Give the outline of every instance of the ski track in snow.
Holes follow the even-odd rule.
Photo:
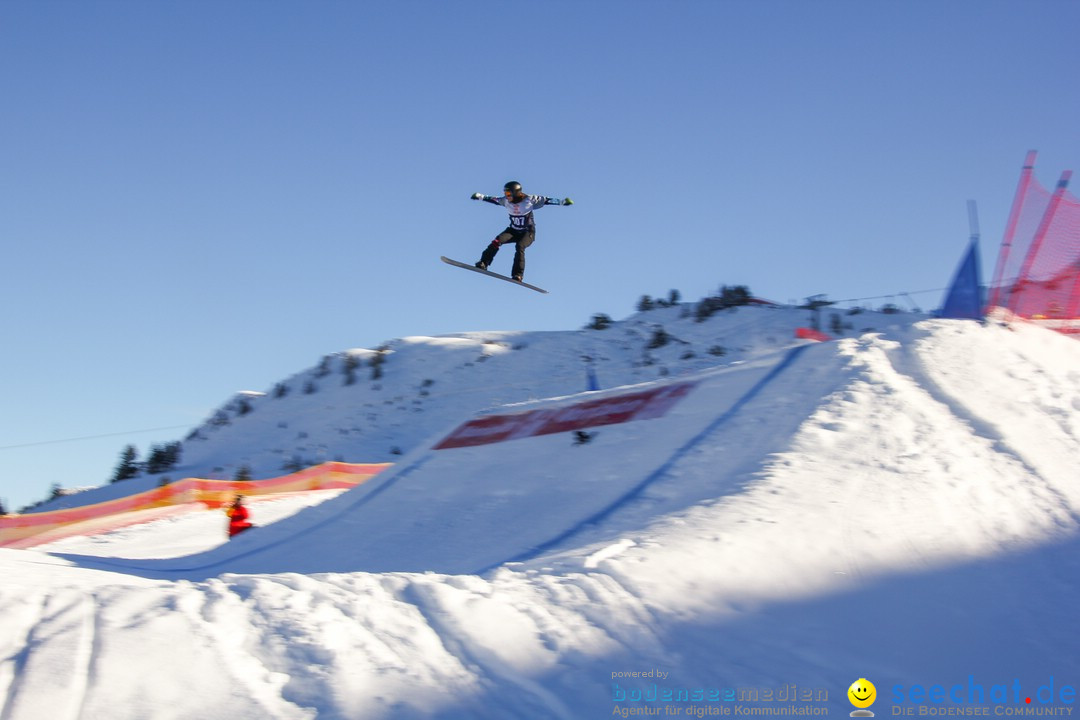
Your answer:
[[[26,637],[24,648],[12,660],[11,679],[0,718],[49,717],[59,720],[74,720],[79,717],[92,675],[95,645],[95,604],[93,596],[70,591],[61,591],[45,595],[41,600],[40,610]]]
[[[1019,404],[1030,406],[1039,418],[1038,431],[1033,433],[1027,424],[1001,425],[1000,418],[1006,413],[1002,403],[979,402],[979,396],[992,401],[997,394],[992,386],[979,393],[969,386],[973,376],[985,378],[993,371],[1002,372],[986,355],[974,354],[972,361],[988,366],[973,374],[970,369],[932,363],[936,348],[924,338],[916,342],[900,345],[891,351],[897,358],[897,366],[978,435],[990,441],[998,452],[1012,457],[1024,467],[1027,476],[1041,484],[1043,490],[1051,496],[1054,513],[1063,529],[1071,530],[1080,525],[1080,490],[1074,482],[1064,486],[1051,479],[1057,474],[1054,469],[1045,467],[1049,459],[1075,468],[1080,466],[1080,430],[1075,421],[1075,407],[1080,397],[1080,378],[1074,370],[1047,377],[1053,369],[1039,366],[1038,356],[1031,354],[1028,342],[1021,345],[1018,359],[1024,371],[1018,372],[1016,364],[1005,368],[1004,376],[996,379],[1002,384],[1009,382],[1014,386],[1004,397],[1019,399]],[[1048,340],[1060,342],[1064,339],[1037,332],[1032,336],[1029,328],[1019,328],[1036,348]],[[961,394],[958,400],[956,384],[968,385]],[[985,346],[980,349],[993,358],[992,346]],[[1007,415],[1015,415],[1018,408],[1012,407]],[[947,391],[942,384],[955,386]],[[918,352],[923,347],[925,357]]]

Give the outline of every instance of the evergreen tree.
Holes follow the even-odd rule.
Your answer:
[[[376,381],[380,380],[384,375],[383,367],[386,362],[390,350],[388,345],[382,345],[377,349],[375,354],[370,358],[369,363],[372,369],[371,380]]]
[[[653,334],[647,346],[650,349],[657,349],[663,347],[669,343],[672,338],[662,326],[658,326],[653,329]]]
[[[173,442],[166,445],[166,458],[169,465],[169,469],[173,469],[179,464],[182,454],[182,444],[179,442]]]
[[[356,372],[361,363],[359,358],[354,355],[347,355],[343,365],[343,372],[345,376],[344,385],[354,385],[357,379]]]
[[[598,330],[603,330],[609,328],[614,320],[608,315],[603,313],[593,314],[591,321],[586,327],[587,329]]]
[[[749,301],[752,296],[747,286],[732,286],[734,287],[723,286],[721,290],[721,299],[725,307],[735,307],[749,304]]]
[[[655,307],[653,299],[648,295],[643,295],[637,305],[637,310],[640,312],[652,311]]]
[[[149,457],[144,464],[145,473],[154,475],[165,471],[164,455],[164,451],[161,446],[155,445],[151,447]]]
[[[723,308],[720,298],[715,297],[706,297],[699,302],[695,310],[695,321],[702,322],[709,318]]]
[[[178,464],[182,447],[180,442],[173,442],[162,445],[154,445],[145,464],[145,472],[148,474],[158,474],[170,471]]]
[[[115,471],[111,482],[115,483],[139,476],[140,468],[137,460],[138,454],[136,448],[132,445],[127,445],[122,452],[120,461]]]
[[[696,322],[702,322],[718,312],[725,309],[746,305],[750,303],[752,296],[747,286],[737,286],[729,287],[725,285],[721,288],[720,295],[705,298],[695,307],[695,318]]]
[[[245,464],[238,469],[234,477],[234,480],[239,481],[249,481],[253,480],[252,470],[249,466]]]
[[[0,500],[0,516],[3,516],[7,514],[7,512],[2,500]]]
[[[310,464],[305,462],[300,456],[296,455],[283,463],[282,469],[289,473],[295,473],[300,471],[309,466]]]

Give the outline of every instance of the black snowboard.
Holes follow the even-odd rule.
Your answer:
[[[464,263],[441,256],[441,260],[445,263],[495,278],[534,290],[540,293],[547,294],[547,290],[541,288],[522,281],[517,281],[510,277],[478,268],[473,265]]]

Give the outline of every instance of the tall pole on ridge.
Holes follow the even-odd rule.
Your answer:
[[[972,242],[978,242],[980,238],[979,226],[978,221],[976,200],[968,200],[967,205],[969,218],[970,238]]]
[[[1031,150],[1027,154],[1004,234],[991,287],[991,295],[987,307],[993,307],[1002,305],[1001,295],[1004,269],[1008,258],[1027,191],[1031,181],[1037,151]]]

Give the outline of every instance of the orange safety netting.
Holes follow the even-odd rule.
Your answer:
[[[0,547],[24,548],[76,534],[102,532],[174,513],[180,507],[200,503],[212,509],[228,504],[238,493],[247,496],[264,496],[332,489],[347,489],[361,484],[393,464],[389,463],[356,464],[337,462],[329,462],[287,475],[264,480],[234,481],[188,478],[151,490],[108,501],[62,510],[0,517]]]

